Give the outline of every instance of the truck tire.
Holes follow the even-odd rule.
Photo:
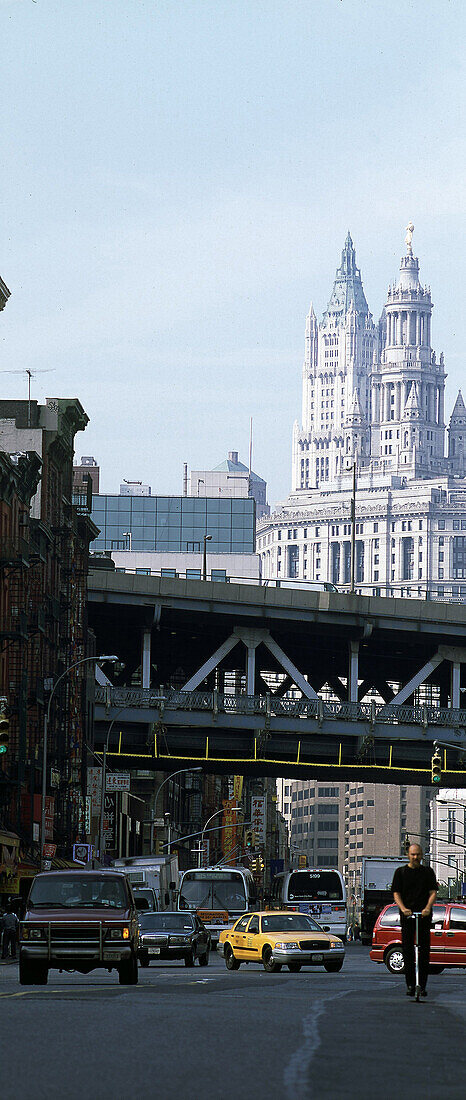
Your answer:
[[[132,955],[130,960],[120,963],[118,968],[119,978],[119,984],[126,985],[134,985],[138,983],[138,970],[137,959],[135,955]]]
[[[48,967],[43,964],[35,962],[31,962],[23,960],[20,955],[19,968],[19,980],[21,985],[43,985],[47,984],[48,976]]]

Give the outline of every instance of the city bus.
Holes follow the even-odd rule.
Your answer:
[[[196,912],[211,934],[212,945],[218,943],[219,934],[226,928],[231,927],[240,915],[255,905],[256,898],[254,881],[251,871],[247,868],[238,865],[237,867],[217,867],[202,869],[191,869],[183,872],[180,883],[177,906],[179,910]]]
[[[346,889],[342,875],[338,870],[331,868],[303,868],[281,873],[275,876],[272,885],[271,902],[273,908],[288,908],[292,910],[307,913],[312,916],[326,929],[346,942],[347,932],[347,906]]]

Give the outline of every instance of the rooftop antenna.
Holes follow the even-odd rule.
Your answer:
[[[251,478],[252,468],[252,459],[253,437],[253,419],[254,418],[250,417],[250,430],[249,453],[249,466],[248,489],[248,494],[249,496]]]
[[[35,377],[37,374],[54,372],[55,368],[35,369],[24,368],[22,369],[1,371],[2,374],[26,374],[28,378],[28,400],[27,423],[28,429],[31,425],[31,378]]]

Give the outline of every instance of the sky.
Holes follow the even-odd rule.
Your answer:
[[[26,369],[33,370],[32,396],[43,403],[47,396],[78,397],[91,420],[76,440],[76,455],[94,455],[101,468],[101,492],[118,492],[122,478],[150,483],[153,493],[181,493],[184,461],[192,469],[214,468],[233,448],[247,464],[251,416],[254,434],[253,468],[267,480],[270,502],[283,500],[290,490],[292,421],[300,418],[305,319],[312,299],[319,320],[328,300],[347,231],[351,232],[370,310],[378,321],[388,285],[396,279],[408,221],[415,223],[413,250],[420,260],[422,282],[431,286],[434,308],[431,343],[446,355],[448,416],[458,388],[464,385],[465,95],[464,42],[466,4],[459,0],[182,0],[0,0],[1,122],[3,177],[1,192],[0,273],[12,294],[0,318],[1,393],[4,398],[27,397]]]

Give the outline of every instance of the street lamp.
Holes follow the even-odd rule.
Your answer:
[[[202,830],[201,837],[198,854],[198,867],[201,867],[201,862],[203,850],[204,840],[204,835],[209,824],[216,816],[225,812],[224,808],[223,808],[213,813],[205,823]],[[233,806],[230,810],[237,811],[241,811],[242,807],[240,806]]]
[[[206,533],[203,537],[203,580],[206,581],[207,579],[207,556],[206,547],[207,541],[212,541],[212,535]]]
[[[156,816],[156,806],[161,789],[174,777],[181,774],[198,772],[204,770],[199,766],[192,768],[185,768],[177,770],[166,777],[159,786],[155,796],[153,808],[153,820]],[[153,835],[151,838],[151,851],[153,844]],[[169,843],[168,851],[168,855],[170,855],[170,845]]]
[[[205,487],[205,483],[204,479],[197,478],[197,497],[199,497],[199,486],[201,483],[204,484],[204,488]]]
[[[41,822],[40,835],[41,857],[41,866],[44,859],[45,831],[45,821],[47,776],[48,724],[49,726],[52,699],[57,688],[61,681],[75,668],[87,662],[92,662],[96,663],[105,661],[115,663],[120,659],[114,655],[102,655],[100,656],[90,656],[82,658],[68,666],[58,678],[52,688],[44,716],[42,779],[41,808]]]

